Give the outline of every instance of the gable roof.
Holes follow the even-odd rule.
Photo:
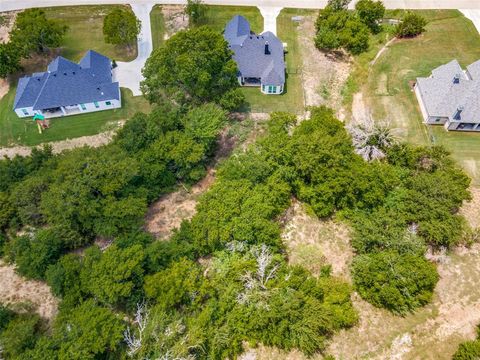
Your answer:
[[[235,15],[227,24],[225,28],[224,35],[225,39],[229,42],[230,45],[241,45],[245,39],[249,36],[251,32],[250,25],[246,18],[239,15]]]
[[[34,74],[20,78],[14,102],[14,109],[31,107],[35,110],[41,110],[49,108],[116,99],[120,99],[118,82],[112,82],[111,63],[110,59],[90,49],[78,64],[59,56],[48,65],[46,72]]]
[[[250,26],[247,20],[241,16],[237,15],[228,23],[225,29],[224,37],[229,43],[229,47],[234,53],[233,58],[236,62],[241,76],[245,78],[251,77],[261,79],[262,84],[278,86],[285,84],[285,65],[283,44],[272,32],[268,32],[258,35],[250,31]],[[269,53],[267,55],[264,47],[268,46]]]
[[[417,78],[417,83],[425,108],[430,116],[447,117],[452,121],[459,121],[472,123],[476,123],[480,122],[480,62],[474,63],[467,67],[467,73],[464,72],[456,59],[433,70],[430,78]],[[460,118],[456,119],[455,116],[460,109]]]

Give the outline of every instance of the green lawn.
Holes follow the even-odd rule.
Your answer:
[[[226,24],[234,15],[242,15],[250,22],[251,30],[258,33],[263,31],[263,19],[258,8],[257,7],[235,6],[207,6],[207,10],[205,20],[201,25],[207,25],[220,32],[223,32]]]
[[[253,87],[246,87],[242,89],[248,103],[247,110],[255,112],[290,111],[290,112],[301,113],[304,109],[304,100],[301,75],[302,60],[298,43],[298,34],[296,25],[291,19],[292,16],[305,14],[307,11],[295,9],[283,9],[277,19],[277,28],[278,36],[282,42],[287,43],[288,52],[286,56],[287,70],[287,79],[284,93],[280,95],[268,95],[262,94],[259,88]],[[208,9],[205,24],[210,26],[219,31],[223,31],[226,24],[233,16],[239,14],[248,19],[254,32],[259,33],[263,32],[263,19],[257,7],[208,6]]]
[[[117,61],[130,61],[136,58],[137,54],[136,43],[129,49],[105,43],[103,33],[103,20],[106,14],[116,7],[120,7],[123,5],[102,5],[100,6],[84,6],[54,7],[44,9],[48,17],[59,20],[66,24],[69,28],[65,37],[64,44],[62,48],[61,55],[73,61],[78,61],[84,54],[87,50],[91,49],[99,52]]]
[[[31,146],[45,142],[56,141],[83,136],[93,135],[109,129],[120,120],[126,120],[138,111],[150,111],[150,105],[142,96],[133,97],[130,90],[122,89],[122,108],[113,110],[90,113],[51,120],[49,129],[39,135],[36,125],[31,119],[19,119],[12,109],[18,74],[12,80],[13,85],[7,95],[0,100],[0,146],[26,145]],[[65,57],[77,62],[87,50],[93,49],[114,59],[124,61],[133,60],[136,56],[136,46],[128,53],[125,48],[118,47],[105,43],[102,30],[104,16],[116,6],[91,6],[57,7],[44,9],[48,16],[62,21],[69,26],[60,54]],[[24,66],[26,74],[39,71],[45,71],[46,67],[54,54],[48,56],[35,55],[24,62]]]
[[[155,49],[162,45],[164,41],[165,29],[165,23],[163,15],[161,5],[155,5],[150,14],[150,16],[152,35],[153,49]]]
[[[282,42],[287,43],[287,53],[285,58],[287,67],[286,83],[284,91],[281,95],[268,95],[262,94],[258,88],[242,88],[245,95],[251,111],[258,112],[287,111],[295,113],[303,113],[305,106],[301,72],[302,68],[302,59],[298,39],[298,25],[291,20],[292,16],[301,15],[305,15],[310,11],[295,9],[283,9],[277,18],[277,35]]]
[[[12,109],[16,89],[12,88],[6,96],[0,100],[0,146],[24,145],[29,146],[37,145],[45,142],[56,141],[83,136],[93,135],[110,129],[116,125],[119,120],[126,120],[138,111],[147,112],[150,110],[150,106],[146,100],[142,97],[133,97],[131,91],[122,88],[122,108],[85,114],[53,119],[50,120],[50,127],[40,135],[36,125],[31,118],[22,119],[18,118]]]
[[[447,132],[441,127],[426,126],[422,122],[421,115],[415,95],[409,85],[409,81],[413,81],[417,76],[429,76],[433,69],[456,58],[464,67],[480,58],[480,37],[473,24],[458,11],[454,10],[420,11],[429,21],[426,33],[417,38],[396,41],[378,60],[375,65],[370,67],[368,81],[362,89],[366,103],[370,108],[375,119],[380,120],[387,119],[393,127],[398,128],[401,136],[412,143],[419,144],[427,144],[434,143],[443,145],[451,151],[454,157],[470,174],[476,184],[480,184],[480,135],[455,132]],[[365,77],[360,77],[351,81],[361,84]]]

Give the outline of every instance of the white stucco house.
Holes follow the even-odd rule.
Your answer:
[[[282,42],[271,32],[268,31],[258,35],[251,31],[249,22],[243,16],[237,15],[227,23],[224,33],[224,37],[229,44],[229,48],[233,51],[233,58],[236,62],[238,67],[238,80],[241,86],[253,86],[260,87],[261,92],[265,94],[279,94],[283,93],[285,84],[285,71],[284,50]]]
[[[113,83],[112,74],[112,63],[110,59],[90,49],[78,64],[59,56],[48,65],[47,71],[20,78],[15,97],[13,109],[19,117],[31,117],[36,114],[40,114],[47,118],[59,117],[112,109],[121,107],[121,95],[118,81]]]
[[[467,131],[480,132],[480,60],[468,66],[464,72],[457,60],[452,61],[433,70],[431,76],[427,78],[417,78],[414,89],[425,123],[430,124],[443,125],[446,130]]]

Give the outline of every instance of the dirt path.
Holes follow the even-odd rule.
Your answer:
[[[319,51],[315,46],[313,40],[315,33],[315,15],[305,16],[300,24],[298,32],[303,61],[303,83],[305,94],[306,106],[328,105],[340,112],[342,99],[341,91],[349,75],[351,67],[351,60],[349,56],[339,53],[335,55],[328,55]]]
[[[168,239],[174,230],[179,228],[183,220],[189,220],[196,214],[196,207],[199,197],[208,190],[215,180],[216,165],[222,160],[229,156],[236,144],[237,140],[235,136],[230,136],[226,128],[219,137],[218,144],[218,149],[210,167],[207,172],[206,176],[189,190],[180,183],[180,190],[163,196],[151,205],[145,218],[145,230],[154,235],[156,239],[164,240]]]
[[[371,66],[375,65],[376,62],[380,57],[388,48],[396,39],[395,37],[391,39],[379,50],[379,51],[376,55],[374,59],[372,60],[370,64]]]
[[[11,304],[21,302],[29,302],[33,304],[37,313],[41,316],[48,319],[52,319],[57,314],[58,300],[51,293],[49,288],[45,283],[38,281],[28,280],[15,273],[13,266],[4,263],[0,260],[0,303]]]
[[[60,153],[65,150],[71,149],[84,146],[97,147],[108,144],[112,139],[114,135],[116,130],[111,130],[109,131],[90,136],[86,136],[55,142],[45,143],[51,145],[55,154]],[[16,155],[24,156],[28,156],[31,152],[31,147],[21,146],[14,147],[0,148],[0,158],[7,157],[12,158]],[[124,122],[119,122],[119,126],[122,126]]]

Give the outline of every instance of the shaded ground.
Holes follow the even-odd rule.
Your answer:
[[[10,304],[22,302],[28,302],[34,305],[35,311],[44,318],[51,319],[57,314],[58,300],[51,293],[49,288],[45,283],[38,281],[28,280],[15,273],[14,266],[8,265],[0,261],[0,303],[6,304]]]

